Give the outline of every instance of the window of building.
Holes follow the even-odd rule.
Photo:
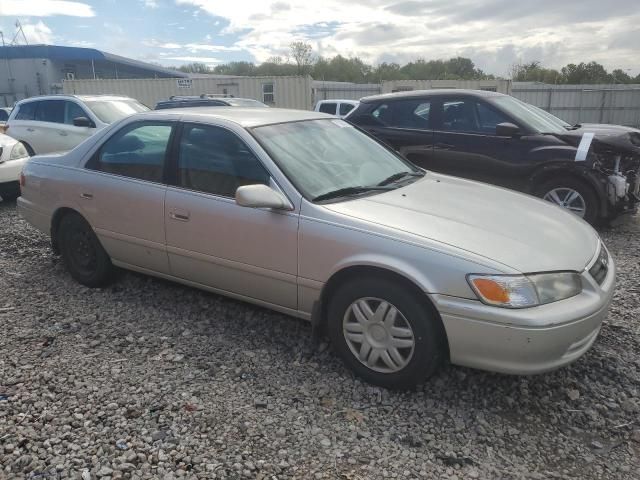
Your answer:
[[[91,169],[123,176],[160,183],[163,179],[163,174],[166,151],[173,125],[165,123],[152,123],[147,122],[128,125],[107,140],[86,167]]]
[[[242,140],[230,131],[220,127],[200,125],[185,125],[180,141],[178,164],[178,183],[181,187],[202,192],[228,197],[234,197],[237,188],[244,185],[259,184],[269,185],[270,177],[266,170]]]
[[[262,84],[263,96],[263,102],[267,104],[273,104],[275,103],[274,92],[274,84],[272,83],[264,83],[266,84]]]

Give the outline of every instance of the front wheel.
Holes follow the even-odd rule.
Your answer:
[[[88,287],[101,287],[107,285],[113,279],[114,268],[108,255],[103,248],[88,222],[80,214],[70,213],[63,217],[58,228],[58,243],[65,266],[75,280]]]
[[[537,196],[556,205],[562,207],[591,224],[597,223],[599,212],[599,203],[598,198],[593,188],[581,180],[567,176],[561,177],[546,182],[538,187],[536,191]]]
[[[349,367],[358,375],[370,383],[388,388],[401,389],[413,387],[433,375],[443,362],[446,350],[445,344],[446,340],[440,320],[433,308],[403,285],[383,278],[368,278],[360,280],[353,280],[341,286],[330,300],[328,308],[328,332],[335,349]]]

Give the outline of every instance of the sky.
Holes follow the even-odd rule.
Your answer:
[[[315,54],[325,56],[358,56],[369,63],[392,62],[405,63],[420,57],[428,60],[460,56],[469,57],[486,72],[506,76],[514,63],[538,60],[545,66],[558,68],[570,63],[595,60],[610,70],[620,68],[632,75],[640,74],[640,9],[636,0],[283,0],[0,0],[0,28],[8,44],[16,33],[15,21],[21,21],[28,42],[97,48],[112,53],[168,66],[201,61],[209,65],[242,60],[260,63],[274,55],[286,58],[291,41],[304,41],[312,45]],[[25,43],[21,36],[16,43]]]

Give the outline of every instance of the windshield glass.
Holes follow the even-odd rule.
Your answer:
[[[105,123],[110,124],[120,119],[136,113],[147,111],[150,109],[142,104],[134,100],[97,100],[95,101],[86,101],[85,103],[100,120]]]
[[[556,116],[540,108],[533,105],[527,104],[531,109],[536,112],[553,122],[557,124],[561,127],[566,129],[572,127],[572,125]]]
[[[244,107],[264,107],[268,108],[268,105],[265,104],[256,100],[250,99],[242,99],[234,98],[232,99],[228,98],[224,100],[231,106]]]
[[[538,133],[566,133],[565,129],[555,121],[551,121],[548,117],[535,110],[529,105],[513,97],[507,96],[500,96],[498,97],[493,97],[489,100],[491,102],[531,129]]]
[[[346,122],[336,119],[325,119],[277,124],[254,128],[253,132],[258,140],[290,180],[307,199],[313,199],[338,190],[363,187],[374,187],[394,175],[404,172],[418,172],[417,168],[413,166]],[[372,190],[367,193],[379,193],[380,190]]]

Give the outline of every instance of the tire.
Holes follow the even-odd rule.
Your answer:
[[[330,299],[327,311],[327,323],[328,333],[335,350],[349,367],[359,376],[370,383],[392,389],[408,389],[422,383],[436,372],[443,362],[446,355],[446,336],[438,314],[426,299],[421,299],[402,283],[383,278],[371,277],[359,280],[352,280],[340,286]],[[373,322],[358,322],[354,308],[354,303],[365,316],[373,314]],[[391,320],[394,330],[390,330],[388,321],[394,306],[396,310],[395,320]],[[380,316],[384,321],[379,323],[374,314],[382,307],[386,315]],[[363,363],[357,354],[362,354],[368,364]],[[366,342],[370,347],[369,351],[363,346]],[[382,302],[388,302],[386,309]],[[389,360],[395,368],[390,368]],[[393,346],[396,350],[390,355]],[[385,354],[385,343],[388,349]]]
[[[0,192],[0,196],[2,199],[2,201],[6,203],[13,202],[20,196],[19,192],[10,191],[12,192]]]
[[[113,279],[115,270],[108,255],[103,248],[88,222],[80,215],[76,213],[69,213],[62,218],[58,227],[57,234],[58,245],[66,268],[74,279],[85,286],[94,288],[108,285]]]
[[[597,195],[593,188],[583,181],[577,178],[569,176],[560,176],[542,184],[535,190],[536,196],[541,198],[564,208],[579,216],[589,223],[595,225],[599,218],[599,200]],[[572,200],[566,207],[563,203],[564,200]],[[574,191],[580,197],[572,197]],[[577,211],[580,208],[582,212]]]

